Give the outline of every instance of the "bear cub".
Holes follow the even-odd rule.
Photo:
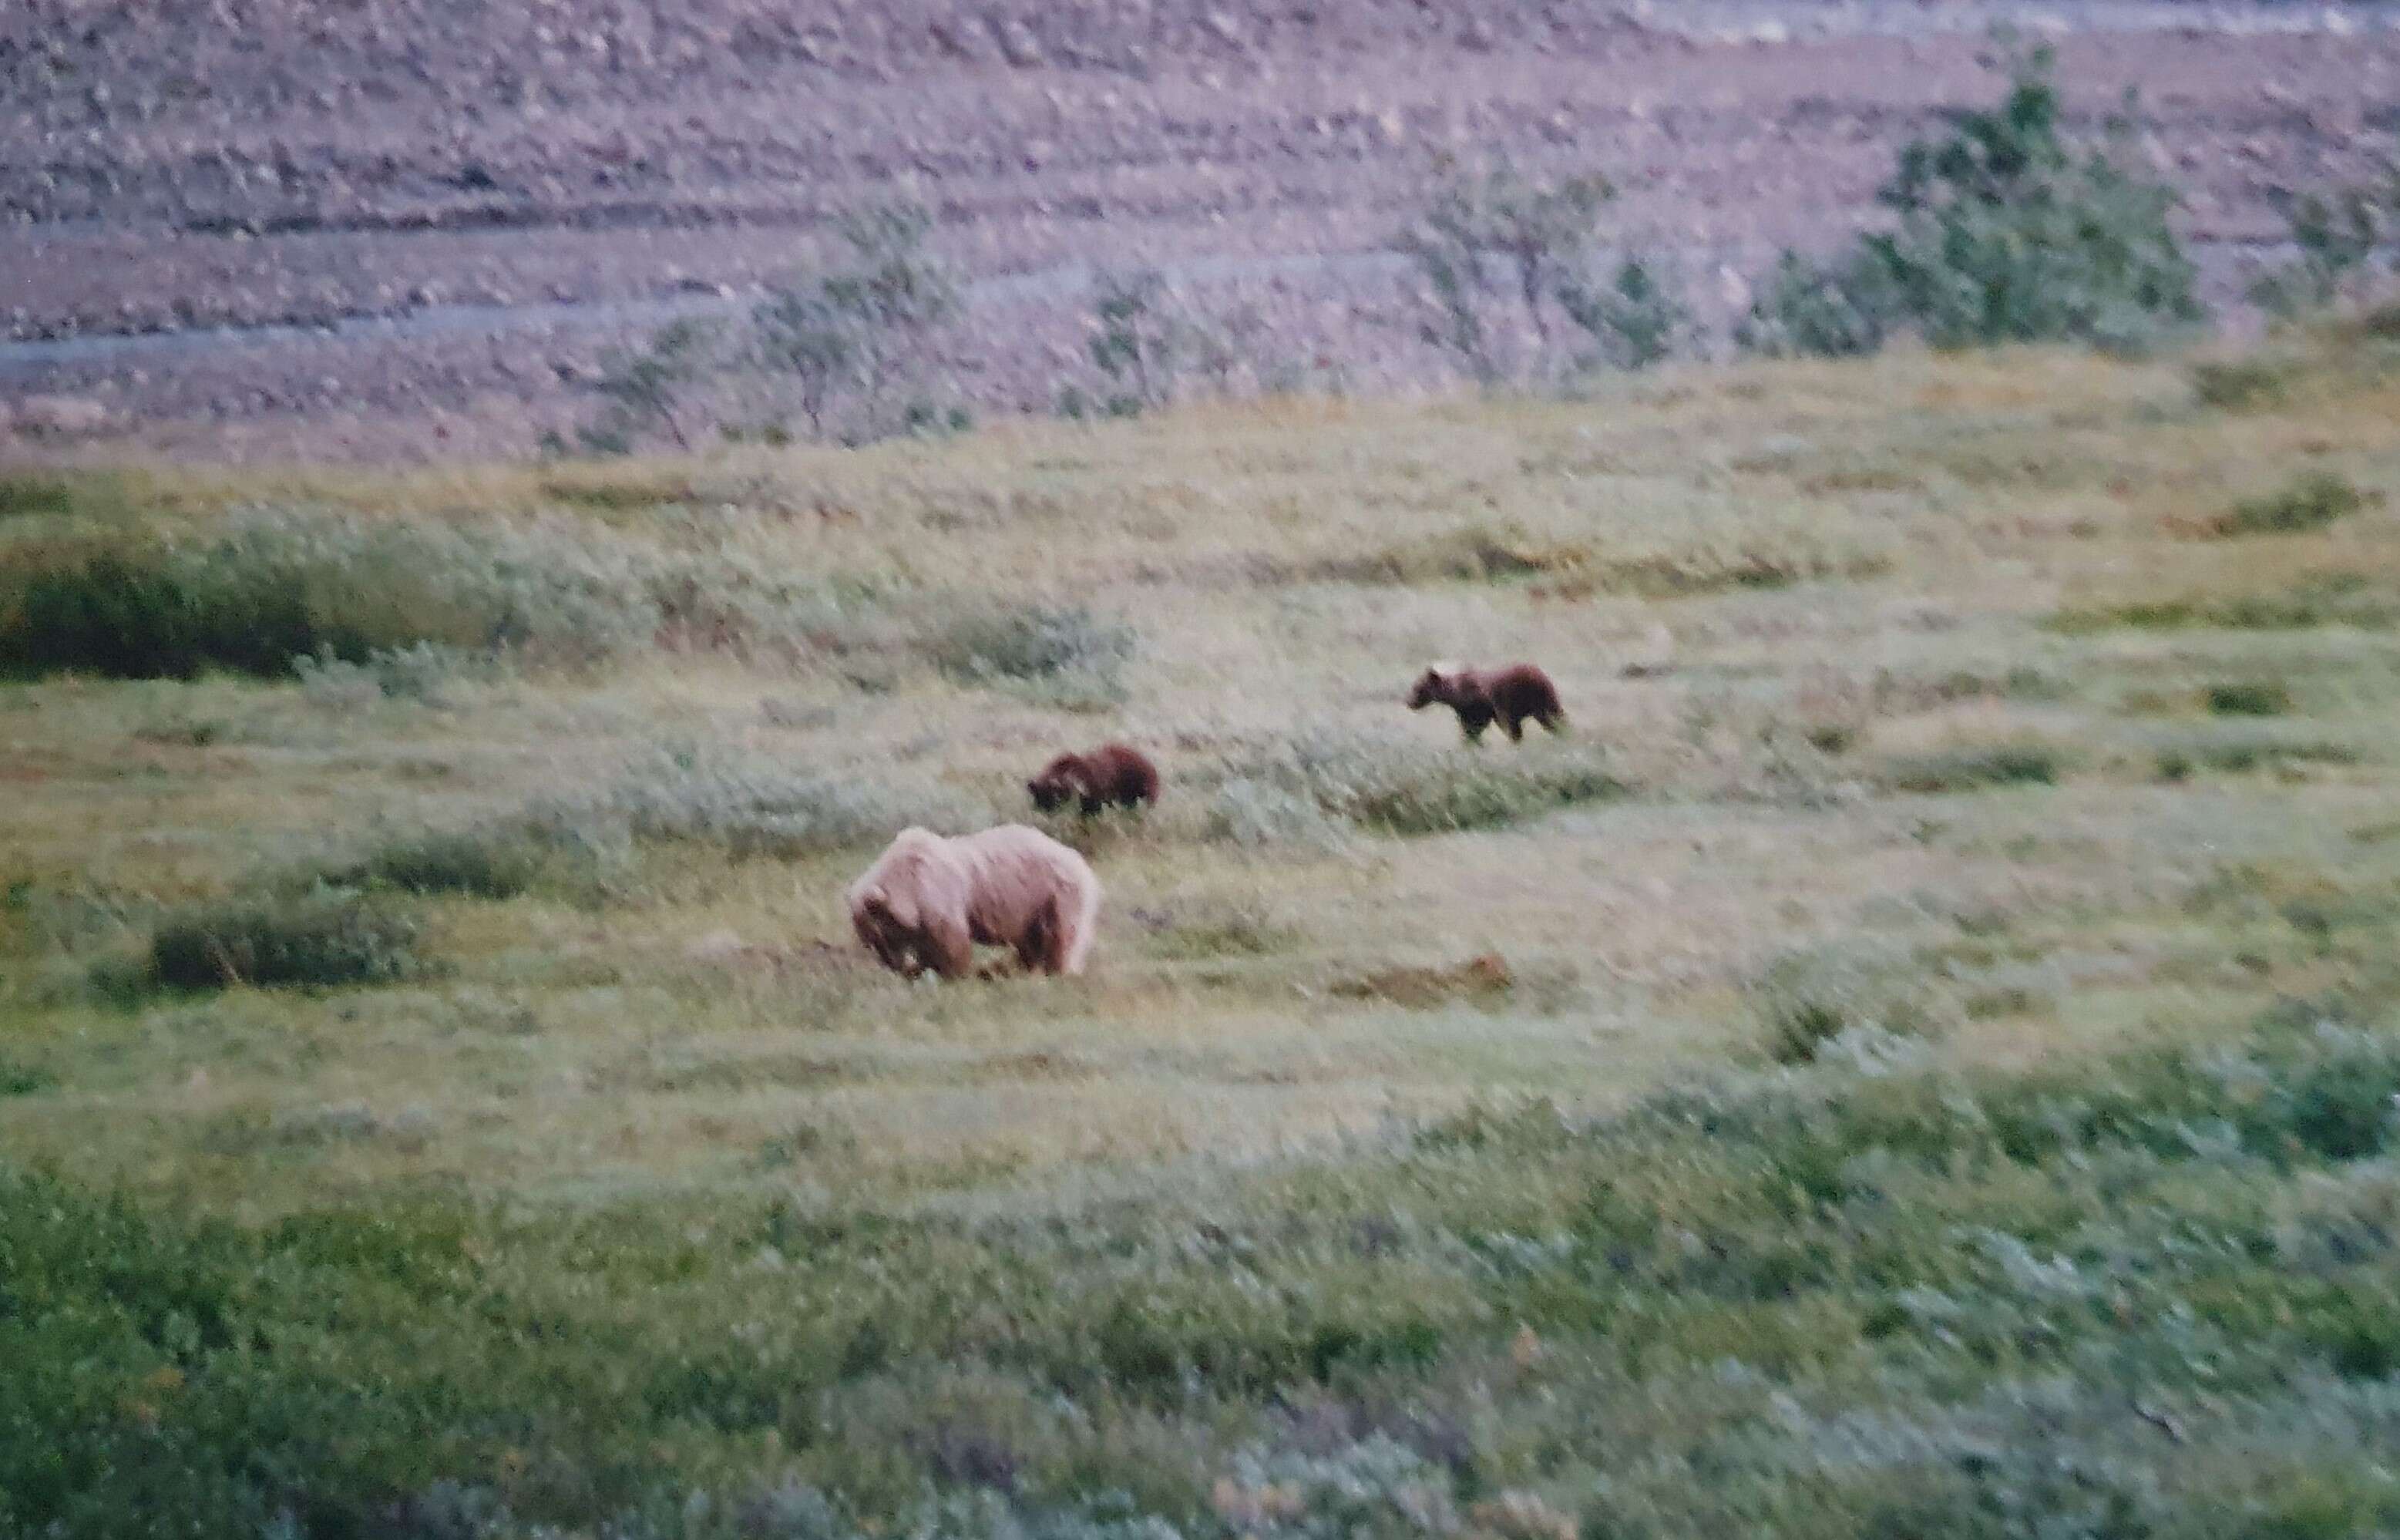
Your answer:
[[[1478,742],[1484,729],[1496,719],[1513,742],[1521,742],[1523,721],[1532,719],[1552,733],[1563,732],[1566,719],[1553,683],[1541,668],[1526,662],[1486,671],[1447,663],[1435,663],[1417,678],[1405,702],[1411,711],[1439,702],[1453,709],[1468,742]]]
[[[1051,812],[1073,799],[1084,814],[1096,814],[1111,805],[1131,808],[1156,803],[1161,780],[1155,765],[1142,753],[1124,743],[1110,743],[1084,756],[1070,753],[1059,755],[1026,785],[1037,809]]]

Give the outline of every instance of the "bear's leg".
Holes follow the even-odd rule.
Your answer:
[[[1053,901],[1056,960],[1054,971],[1070,977],[1083,974],[1095,936],[1100,893],[1096,882],[1079,892]]]
[[[917,943],[929,966],[947,979],[967,977],[973,971],[973,940],[965,920],[933,917]]]
[[[1522,718],[1511,711],[1502,717],[1503,726],[1512,743],[1522,743]]]
[[[1014,950],[1020,964],[1029,972],[1057,972],[1056,960],[1057,925],[1055,901],[1044,906],[1031,918],[1023,933],[1016,941]]]
[[[1490,718],[1488,712],[1468,710],[1460,712],[1460,722],[1466,741],[1471,743],[1479,743],[1482,732],[1489,724]]]

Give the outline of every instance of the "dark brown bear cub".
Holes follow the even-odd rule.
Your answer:
[[[1413,685],[1405,703],[1413,711],[1434,703],[1449,704],[1456,714],[1467,740],[1474,743],[1493,721],[1498,720],[1511,740],[1521,742],[1523,721],[1533,719],[1553,733],[1563,731],[1566,719],[1552,682],[1539,667],[1527,663],[1489,670],[1472,669],[1452,664],[1438,663],[1428,667]]]
[[[1084,755],[1061,754],[1026,785],[1037,808],[1050,812],[1071,799],[1079,801],[1082,812],[1094,815],[1111,804],[1129,808],[1156,802],[1161,780],[1154,765],[1144,754],[1125,744],[1111,743]]]

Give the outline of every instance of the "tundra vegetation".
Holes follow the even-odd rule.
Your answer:
[[[2255,353],[2146,361],[2060,348],[1766,361],[1621,377],[1586,400],[1202,402],[1101,425],[1031,420],[961,438],[383,475],[46,472],[0,497],[0,706],[10,724],[0,845],[0,1530],[37,1535],[961,1535],[2377,1534],[2400,1522],[2400,348],[2373,317],[2296,327]],[[850,944],[841,889],[901,825],[955,830],[1031,818],[1086,850],[1111,893],[1090,975],[929,987],[890,977]],[[1474,751],[1398,697],[1436,655],[1539,658],[1561,681],[1576,734]],[[1058,747],[1111,736],[1150,747],[1176,792],[1145,818],[1034,815],[1022,781]],[[2213,381],[2271,368],[2276,390],[2227,401]]]

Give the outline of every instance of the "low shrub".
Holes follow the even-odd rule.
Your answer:
[[[2205,692],[2208,708],[2213,714],[2223,715],[2269,716],[2284,715],[2292,709],[2293,701],[2288,688],[2279,681],[2225,682],[2210,686]]]
[[[2048,628],[2072,635],[2117,627],[2158,631],[2216,629],[2235,631],[2287,631],[2339,624],[2381,630],[2400,621],[2400,609],[2383,591],[2356,573],[2337,572],[2317,575],[2295,583],[2283,592],[2180,596],[2062,611],[2049,619]]]
[[[1873,354],[1884,346],[1896,320],[1894,298],[1876,266],[1855,257],[1826,263],[1813,262],[1787,249],[1734,333],[1735,345],[1744,351],[1765,357],[1848,357]]]
[[[1054,683],[1074,675],[1103,689],[1113,685],[1118,671],[1135,651],[1136,638],[1129,627],[1098,619],[1084,606],[1011,606],[994,605],[970,607],[945,621],[921,642],[922,651],[939,670],[961,682],[981,685],[1001,681]]]
[[[1894,756],[1885,762],[1880,778],[1893,791],[1914,794],[1965,792],[2013,784],[2054,784],[2062,763],[2058,752],[2043,744],[2025,743],[1970,747],[1928,754]]]
[[[0,474],[0,519],[34,515],[61,515],[74,511],[77,504],[76,488],[65,479],[38,473]]]
[[[56,1088],[59,1083],[56,1074],[45,1067],[0,1056],[0,1097],[31,1096]]]
[[[1851,944],[1804,948],[1784,953],[1769,964],[1751,991],[1752,1005],[1761,1023],[1768,1054],[1778,1062],[1795,1065],[1814,1061],[1829,1043],[1852,1034],[1881,1034],[1908,1039],[1936,1039],[1957,1024],[1961,1011],[1933,976],[1902,948]]]
[[[1269,780],[1237,775],[1219,786],[1205,821],[1207,838],[1253,849],[1285,846],[1323,849],[1339,848],[1347,837],[1343,825],[1326,811],[1310,791]]]
[[[728,550],[676,551],[567,516],[474,525],[291,511],[244,514],[214,540],[82,540],[19,549],[0,575],[0,672],[23,676],[75,671],[117,677],[191,677],[210,667],[272,677],[290,673],[301,658],[328,700],[430,695],[443,679],[495,657],[565,667],[594,664],[648,646],[737,652],[834,652],[885,640],[868,619],[880,596],[768,570]]]
[[[1367,830],[1408,836],[1491,828],[1528,820],[1568,807],[1613,798],[1627,788],[1608,769],[1599,748],[1573,743],[1524,744],[1504,754],[1491,745],[1430,751],[1410,742],[1316,731],[1295,737],[1244,769],[1238,778],[1313,800],[1321,811]]]
[[[567,662],[596,660],[648,637],[652,627],[641,565],[630,550],[554,525],[480,527],[285,512],[245,515],[222,538],[203,542],[156,541],[99,549],[69,546],[22,552],[0,580],[0,669],[21,675],[76,671],[116,677],[190,677],[210,667],[269,676],[288,674],[300,657],[363,665],[379,651],[429,644],[485,652],[509,650]]]
[[[289,900],[260,900],[196,908],[160,923],[151,936],[147,975],[153,987],[203,990],[226,987],[331,987],[393,982],[419,971],[416,925],[404,917],[350,895],[324,892]]]
[[[358,863],[330,874],[328,880],[343,886],[385,887],[417,895],[451,893],[502,900],[525,893],[538,881],[552,853],[527,827],[509,826],[429,832],[392,840]]]
[[[2213,530],[2222,536],[2305,533],[2319,530],[2365,508],[2369,500],[2367,495],[2345,478],[2331,472],[2314,471],[2300,476],[2278,491],[2239,501],[2214,522]]]
[[[526,825],[535,837],[553,848],[606,856],[634,841],[700,841],[722,845],[738,854],[785,858],[859,848],[884,841],[912,824],[948,834],[964,833],[990,822],[993,811],[982,802],[917,781],[789,770],[780,763],[732,755],[663,754],[596,797],[542,803]]]
[[[2280,404],[2287,398],[2298,368],[2289,361],[2261,357],[2203,361],[2193,366],[2190,375],[2195,395],[2202,404],[2227,411],[2260,410]]]

